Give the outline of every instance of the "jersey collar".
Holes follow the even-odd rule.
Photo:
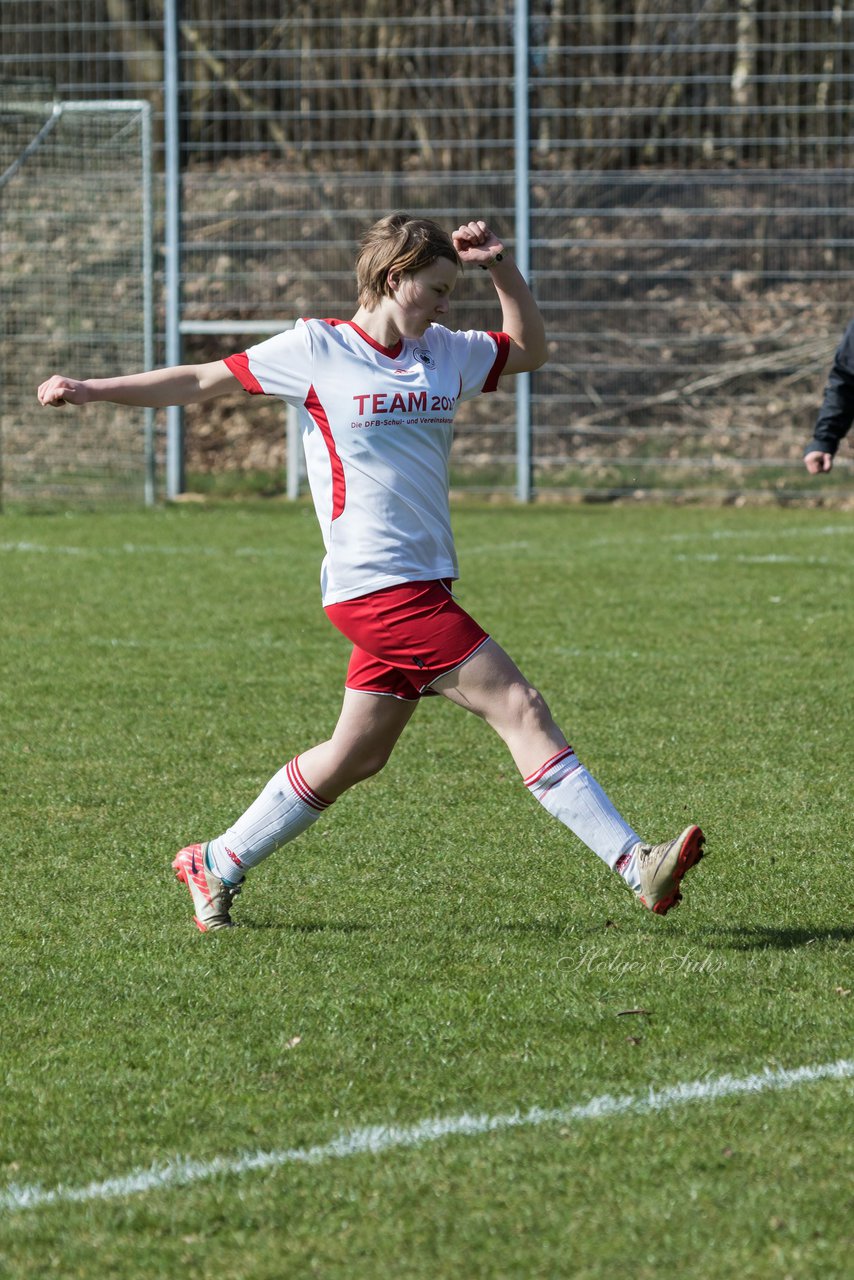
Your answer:
[[[352,321],[331,322],[334,323],[346,324],[354,329],[359,336],[369,345],[374,349],[388,358],[395,359],[399,356],[403,348],[403,339],[399,339],[392,347],[385,347],[379,343]]]

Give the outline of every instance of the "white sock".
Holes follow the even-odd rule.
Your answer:
[[[640,837],[624,820],[596,781],[579,762],[572,747],[567,747],[548,760],[539,770],[525,779],[525,785],[547,810],[567,827],[603,861],[622,876],[634,891],[640,886],[635,857],[630,856],[632,848],[640,842]]]
[[[331,804],[319,796],[308,786],[301,774],[296,756],[270,780],[260,795],[239,819],[223,834],[208,844],[207,855],[211,869],[219,878],[234,883],[242,879],[244,871],[257,865],[277,849],[297,836],[315,822]]]

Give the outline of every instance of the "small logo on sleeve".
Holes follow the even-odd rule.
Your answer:
[[[430,351],[423,348],[419,348],[414,351],[415,358],[426,367],[432,369],[436,367],[436,362],[434,357]]]

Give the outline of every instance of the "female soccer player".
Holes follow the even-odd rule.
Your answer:
[[[680,881],[703,854],[704,833],[694,824],[663,844],[644,844],[577,758],[540,695],[505,652],[455,600],[450,588],[459,573],[450,524],[447,468],[457,404],[496,387],[500,377],[537,369],[548,358],[544,326],[537,304],[502,242],[483,220],[466,221],[449,237],[435,222],[398,213],[378,221],[363,237],[356,264],[359,306],[351,321],[312,319],[224,360],[84,382],[55,374],[38,388],[42,405],[84,404],[94,401],[153,407],[204,402],[232,390],[236,379],[249,393],[276,395],[299,408],[309,480],[326,552],[321,571],[322,600],[331,622],[353,643],[340,717],[330,738],[300,753],[274,776],[248,810],[217,838],[179,850],[172,867],[191,893],[197,927],[204,932],[232,926],[231,905],[249,870],[312,825],[344,791],[382,769],[424,694],[440,694],[481,717],[502,737],[530,793],[626,882],[645,907],[661,916],[681,900]],[[451,331],[444,324],[462,264],[488,269],[503,313],[500,332]]]

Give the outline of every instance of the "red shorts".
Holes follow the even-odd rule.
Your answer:
[[[357,598],[325,607],[332,624],[354,644],[345,683],[348,689],[392,696],[405,700],[416,700],[427,692],[433,682],[462,664],[490,637],[456,601],[445,582],[430,581],[398,584]]]

